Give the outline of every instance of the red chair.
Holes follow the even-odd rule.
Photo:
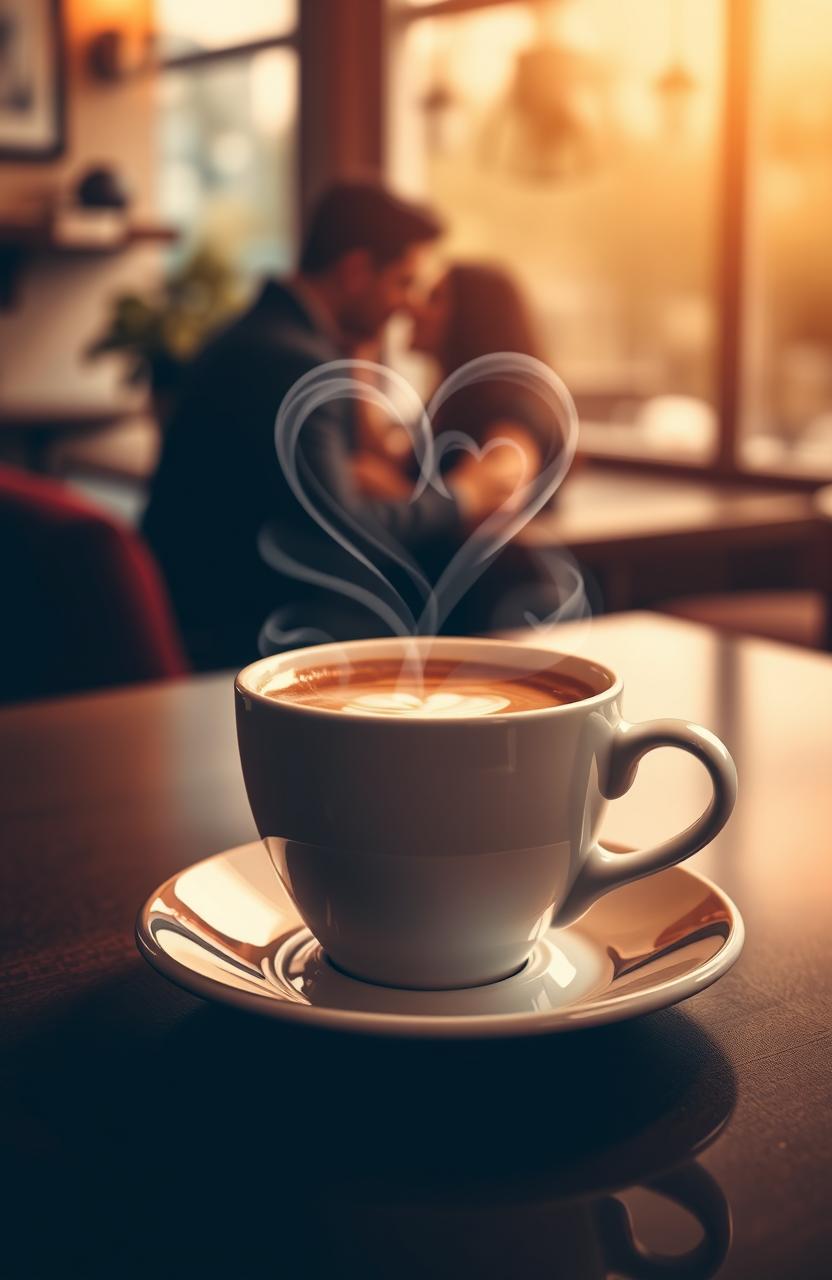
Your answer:
[[[0,467],[0,576],[2,607],[0,626],[0,701],[17,700],[183,675],[188,665],[158,570],[141,539],[62,484],[8,467]]]

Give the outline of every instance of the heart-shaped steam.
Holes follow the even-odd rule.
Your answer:
[[[319,527],[371,574],[378,586],[376,591],[294,560],[266,535],[259,544],[264,558],[281,572],[346,595],[366,606],[398,636],[434,634],[459,600],[506,545],[551,500],[569,470],[577,446],[578,420],[574,403],[564,383],[543,362],[521,353],[499,353],[472,360],[444,381],[426,408],[415,390],[402,376],[383,366],[363,360],[339,360],[314,369],[298,380],[283,400],[275,423],[275,445],[280,466],[298,502]],[[491,380],[514,384],[536,396],[551,412],[558,429],[539,473],[523,483],[500,508],[487,517],[453,556],[435,584],[430,585],[415,559],[381,526],[344,508],[321,482],[298,445],[301,432],[315,412],[334,400],[361,399],[375,405],[407,432],[419,469],[410,501],[416,502],[429,486],[450,499],[441,471],[442,459],[453,450],[464,450],[479,459],[501,445],[518,448],[512,439],[492,438],[482,446],[466,433],[452,429],[434,438],[431,423],[452,396],[473,384]],[[368,553],[374,549],[403,570],[415,586],[423,604],[417,617]]]

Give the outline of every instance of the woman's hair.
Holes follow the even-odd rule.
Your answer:
[[[501,268],[486,264],[460,263],[449,267],[445,282],[448,290],[448,319],[446,340],[439,355],[444,377],[472,359],[497,352],[518,352],[532,356],[539,355],[539,346],[523,295],[511,276]]]
[[[443,379],[469,361],[501,352],[519,353],[539,358],[539,346],[523,295],[509,274],[493,265],[460,263],[449,268],[445,281],[448,292],[448,317],[445,342],[437,354]],[[545,437],[551,434],[550,416],[538,394],[506,380],[498,375],[477,382],[454,393],[437,414],[433,429],[441,432],[449,422],[476,436],[497,419],[520,419]]]

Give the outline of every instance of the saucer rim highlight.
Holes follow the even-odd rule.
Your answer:
[[[241,991],[215,978],[205,977],[169,956],[156,943],[146,923],[153,904],[189,867],[184,867],[165,880],[150,894],[138,912],[135,925],[135,939],[140,955],[160,974],[180,988],[198,997],[287,1022],[360,1034],[433,1039],[481,1039],[558,1033],[625,1020],[669,1007],[704,990],[724,975],[740,957],[745,939],[745,925],[736,904],[712,879],[679,863],[656,875],[680,874],[697,881],[719,898],[730,920],[730,932],[715,954],[689,971],[643,990],[585,999],[574,1004],[542,1012],[495,1013],[464,1015],[402,1014],[315,1006]],[[267,856],[260,840],[229,848],[189,865],[193,867],[258,847]],[[580,919],[566,929],[580,932]],[[623,887],[632,893],[639,880]],[[298,928],[306,927],[298,915]],[[614,898],[616,889],[604,897]]]

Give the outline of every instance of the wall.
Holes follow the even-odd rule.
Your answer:
[[[124,397],[119,359],[86,362],[82,352],[105,323],[109,298],[120,289],[146,286],[159,274],[160,258],[158,247],[143,245],[114,256],[77,258],[37,256],[28,260],[19,279],[16,300],[11,308],[0,312],[0,403],[96,402]],[[64,0],[67,49],[66,154],[51,164],[0,163],[0,207],[22,199],[52,198],[68,189],[84,168],[99,161],[117,166],[133,196],[133,213],[137,220],[152,220],[154,211],[153,86],[151,77],[139,77],[123,83],[107,84],[94,80],[85,68],[85,50],[91,34],[116,25],[137,37],[139,27],[147,22],[150,0]]]

